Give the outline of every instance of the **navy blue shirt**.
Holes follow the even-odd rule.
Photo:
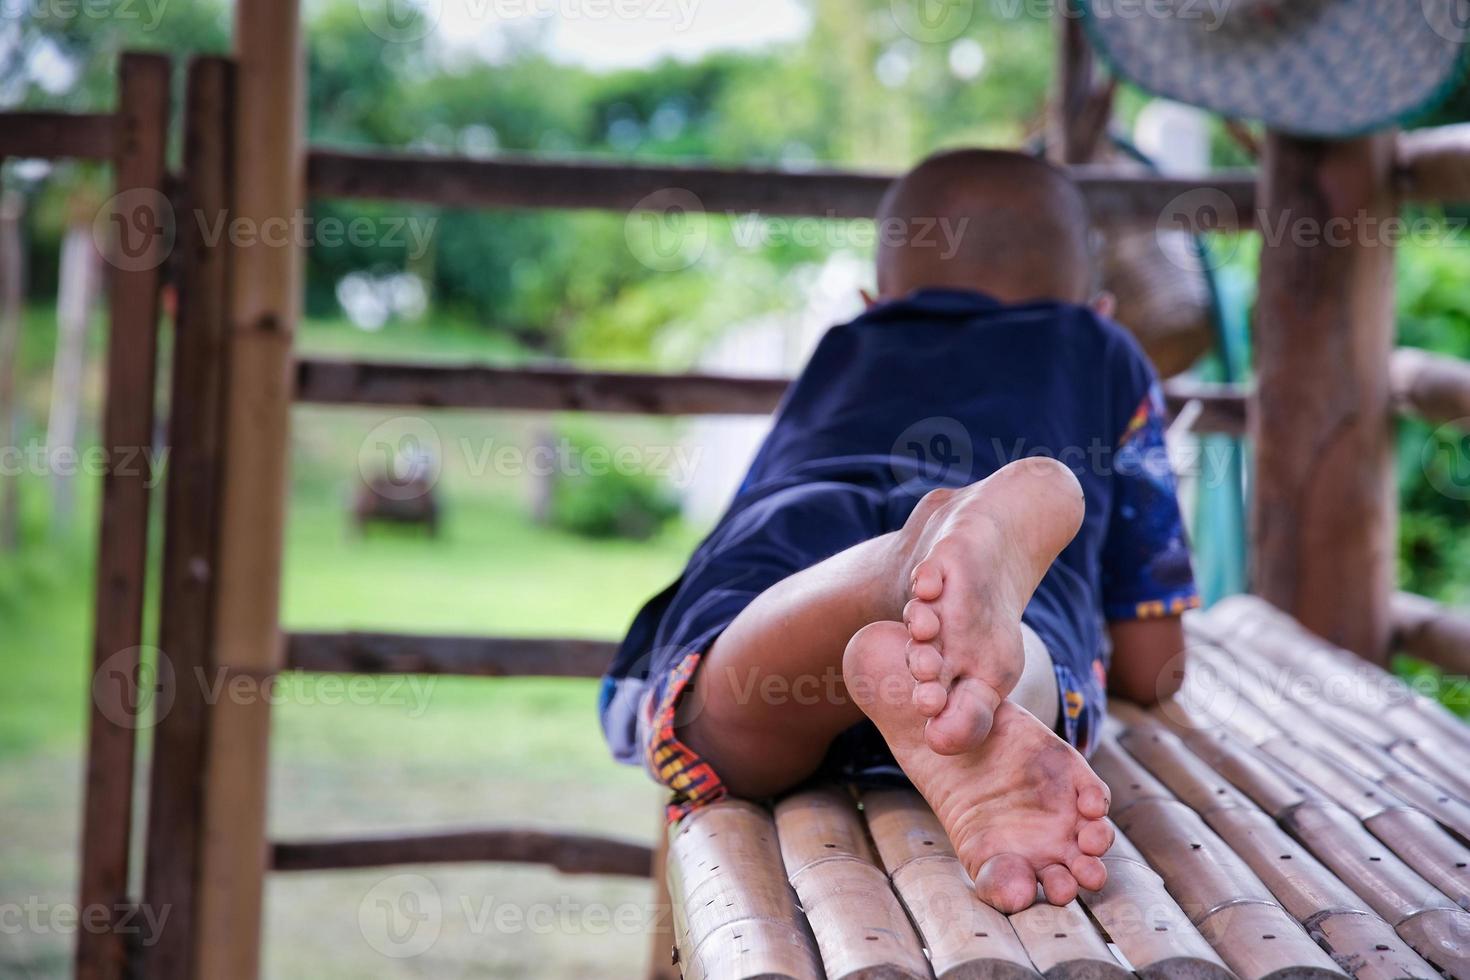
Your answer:
[[[1176,614],[1198,603],[1164,438],[1163,404],[1154,370],[1130,334],[1086,307],[1052,301],[1010,305],[973,291],[924,289],[829,330],[790,389],[729,510],[692,558],[683,578],[643,608],[609,673],[603,695],[604,726],[619,758],[631,754],[632,710],[639,688],[706,648],[746,603],[779,579],[869,537],[899,528],[923,493],[938,486],[967,486],[1017,459],[1040,454],[1058,459],[1075,471],[1086,497],[1083,526],[1043,578],[1023,617],[1048,646],[1058,670],[1064,715],[1076,721],[1087,707],[1101,712],[1107,657],[1103,621]],[[1089,739],[1063,725],[1073,742]]]

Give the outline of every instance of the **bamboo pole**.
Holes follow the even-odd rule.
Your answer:
[[[221,500],[215,636],[211,662],[231,682],[241,678],[260,693],[253,697],[223,699],[213,707],[205,766],[204,843],[200,885],[199,942],[201,973],[213,980],[251,980],[259,974],[263,881],[267,865],[266,806],[270,705],[260,688],[281,666],[283,646],[278,628],[291,388],[291,350],[302,290],[299,248],[272,239],[270,230],[298,215],[305,199],[303,146],[304,76],[300,9],[296,0],[241,0],[236,6],[235,220],[252,226],[257,236],[233,249],[226,392],[224,485]]]
[[[1252,498],[1252,578],[1256,591],[1316,633],[1376,663],[1386,659],[1390,630],[1388,604],[1394,580],[1396,520],[1390,429],[1388,367],[1393,340],[1394,251],[1382,229],[1398,210],[1391,180],[1393,134],[1339,142],[1305,140],[1271,132],[1267,139],[1259,193],[1267,235],[1261,256],[1260,288],[1255,329],[1257,384],[1250,421],[1255,450],[1255,491]]]

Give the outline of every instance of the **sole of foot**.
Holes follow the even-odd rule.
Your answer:
[[[914,705],[926,719],[925,738],[932,751],[954,756],[978,748],[991,729],[997,709],[1019,680],[1025,659],[1020,623],[1022,611],[1048,568],[1079,530],[1084,512],[1083,492],[1074,474],[1063,464],[1043,457],[1011,463],[980,483],[962,489],[933,491],[918,507],[905,530],[911,536],[913,561],[903,619],[908,632],[905,660],[916,683]]]
[[[1050,903],[1063,906],[1075,898],[1080,887],[1095,890],[1103,886],[1107,872],[1099,858],[1113,843],[1113,830],[1105,818],[1110,801],[1107,787],[1092,771],[1084,759],[1037,718],[1008,700],[997,707],[991,732],[978,748],[956,755],[938,755],[925,743],[925,718],[903,692],[910,684],[904,660],[908,633],[900,623],[876,623],[860,631],[849,644],[844,659],[844,676],[849,693],[881,732],[899,764],[940,819],[981,900],[1009,915],[1036,902],[1038,885]]]

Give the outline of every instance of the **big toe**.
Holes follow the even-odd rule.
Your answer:
[[[975,879],[977,897],[1004,914],[1013,914],[1029,907],[1036,901],[1037,881],[1034,871],[1028,862],[1018,854],[1002,853],[991,857],[981,867]]]
[[[949,693],[942,711],[928,722],[925,729],[925,740],[933,751],[942,755],[958,755],[976,748],[984,741],[991,729],[995,713],[1001,701],[998,695],[981,682],[971,679],[963,679],[955,684]]]

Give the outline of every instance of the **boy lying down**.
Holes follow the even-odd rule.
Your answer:
[[[734,501],[677,581],[640,611],[605,681],[600,706],[605,733],[619,760],[645,764],[672,792],[671,819],[728,795],[757,798],[782,793],[815,776],[859,781],[907,777],[932,806],[982,899],[1003,912],[1019,911],[1038,897],[1060,905],[1106,881],[1101,856],[1111,845],[1108,789],[1086,764],[1105,711],[1105,691],[1147,705],[1173,692],[1179,684],[1180,614],[1198,602],[1163,438],[1162,403],[1156,377],[1136,342],[1102,313],[1110,299],[1097,296],[1086,207],[1077,187],[1048,164],[1015,153],[968,150],[934,156],[894,183],[879,209],[878,300],[863,316],[829,330],[791,388]],[[943,220],[957,241],[916,233]]]

